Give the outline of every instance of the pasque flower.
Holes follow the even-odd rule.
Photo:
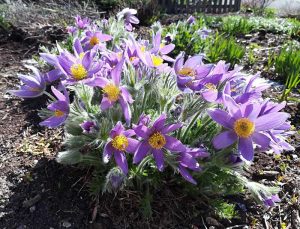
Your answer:
[[[149,128],[143,124],[138,125],[133,128],[135,132],[138,137],[142,138],[141,142],[136,152],[135,151],[133,162],[138,163],[148,154],[153,154],[158,170],[162,171],[164,167],[164,154],[163,150],[168,150],[172,152],[185,152],[186,148],[180,141],[173,137],[168,135],[168,134],[181,127],[183,124],[179,123],[169,125],[165,125],[166,115],[162,114],[153,124],[151,128]]]
[[[213,65],[209,64],[203,64],[202,59],[203,61],[203,56],[199,55],[195,55],[195,56],[188,58],[184,63],[184,57],[183,55],[179,55],[176,59],[174,63],[174,70],[176,74],[177,78],[177,84],[179,89],[185,92],[191,92],[197,90],[198,90],[203,86],[201,85],[200,84],[200,80],[207,76],[209,74],[213,67]]]
[[[82,44],[84,44],[84,50],[89,50],[95,47],[100,47],[98,48],[102,49],[106,46],[105,45],[104,41],[105,42],[112,40],[112,36],[107,34],[104,34],[100,31],[93,32],[91,31],[87,31],[86,34],[85,38],[82,40]]]
[[[87,83],[88,85],[93,86],[98,86],[102,88],[103,94],[103,98],[100,105],[102,110],[105,110],[111,107],[117,102],[120,104],[124,114],[126,122],[129,123],[131,119],[131,115],[132,116],[129,104],[133,103],[133,99],[128,91],[125,87],[120,85],[122,69],[124,64],[124,58],[122,58],[122,60],[112,69],[111,74],[111,79],[108,79],[103,77],[99,77],[94,80],[91,82]]]
[[[82,20],[81,16],[77,15],[75,18],[75,20],[76,24],[79,29],[84,29],[90,25],[90,20],[87,18],[83,18]]]
[[[96,125],[94,121],[84,121],[84,122],[80,124],[81,129],[82,127],[83,133],[87,133],[88,134],[94,132],[95,130]]]
[[[189,169],[195,171],[201,171],[201,168],[197,160],[195,159],[200,158],[208,157],[209,155],[206,151],[205,149],[199,148],[189,149],[187,148],[185,152],[180,153],[180,155],[178,159],[179,164],[178,165],[178,170],[179,172],[183,177],[185,179],[191,183],[195,184],[196,185],[197,183],[191,175],[188,170]]]
[[[254,155],[253,142],[259,145],[263,148],[269,147],[270,139],[264,132],[270,130],[275,129],[285,123],[290,114],[282,112],[277,112],[266,114],[259,116],[261,109],[261,105],[256,103],[257,104],[247,104],[240,106],[236,104],[234,100],[230,97],[226,97],[226,102],[225,102],[228,112],[220,109],[210,109],[208,113],[212,119],[227,129],[229,129],[216,136],[213,140],[214,148],[219,149],[225,148],[238,141],[238,149],[241,154],[243,158],[249,161],[253,160]]]
[[[124,21],[125,27],[127,31],[132,31],[133,27],[132,28],[132,24],[139,24],[139,20],[135,15],[137,14],[137,10],[134,9],[124,8],[122,11],[117,14],[118,21],[119,20],[124,19]]]
[[[27,75],[19,74],[18,76],[21,81],[24,85],[21,85],[19,90],[10,90],[8,91],[9,93],[19,97],[26,98],[34,98],[42,95],[46,88],[46,84],[43,73],[40,73],[38,69],[32,66],[28,66],[33,72],[35,74],[31,75]]]
[[[128,166],[126,158],[125,152],[132,153],[134,153],[138,145],[138,141],[137,140],[132,138],[135,134],[136,133],[132,130],[125,130],[121,122],[118,122],[115,127],[111,130],[110,135],[110,141],[105,145],[103,154],[103,158],[104,162],[108,162],[109,159],[113,156],[118,166],[120,167],[124,174],[128,174]]]
[[[62,125],[67,118],[69,113],[69,97],[68,93],[65,88],[63,88],[64,92],[64,94],[62,93],[52,86],[51,89],[53,93],[56,97],[58,100],[50,104],[47,108],[51,111],[53,112],[53,116],[52,116],[49,118],[40,123],[41,126],[46,126],[52,128]]]

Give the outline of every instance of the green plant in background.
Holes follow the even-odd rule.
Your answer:
[[[251,43],[249,47],[248,61],[249,65],[253,65],[256,62],[257,58],[255,54],[255,51],[259,48],[261,47],[256,43]]]
[[[254,28],[254,24],[249,21],[249,19],[245,17],[239,16],[226,16],[228,17],[224,17],[222,21],[221,31],[229,35],[232,35],[236,36],[241,35],[248,34],[252,32]]]
[[[269,18],[275,18],[277,13],[277,10],[274,8],[266,8],[265,10],[264,8],[263,15],[264,17]]]
[[[207,43],[205,49],[205,53],[209,62],[216,62],[221,60],[225,60],[227,62],[231,63],[231,67],[234,67],[234,65],[240,63],[245,54],[245,48],[241,45],[237,43],[233,37],[225,37],[221,35],[217,34],[212,38],[207,40]]]
[[[294,89],[298,88],[298,86],[300,82],[300,49],[298,44],[298,46],[294,44],[290,43],[287,46],[282,49],[278,56],[274,56],[274,63],[275,71],[278,75],[280,80],[285,81],[285,85],[283,94],[282,95],[281,100],[287,100],[289,95]]]
[[[238,218],[238,214],[236,210],[235,209],[236,204],[231,204],[223,200],[222,200],[219,199],[212,202],[212,206],[213,206],[217,215],[221,218],[227,219],[230,220],[234,218]]]

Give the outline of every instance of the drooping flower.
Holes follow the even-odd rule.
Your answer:
[[[89,82],[94,75],[96,73],[101,69],[102,65],[100,61],[96,62],[94,61],[95,53],[91,51],[88,51],[81,56],[77,57],[73,55],[68,52],[65,52],[61,53],[61,55],[57,57],[57,65],[61,71],[66,77],[65,82],[67,84],[74,84],[80,81],[84,83]]]
[[[19,90],[10,90],[8,91],[9,93],[22,98],[33,98],[41,96],[44,92],[46,88],[46,84],[44,74],[40,73],[38,69],[32,66],[28,66],[33,72],[35,74],[31,75],[27,75],[19,74],[18,77],[24,85],[21,85]]]
[[[195,23],[195,19],[196,20],[194,16],[193,18],[192,14],[186,21],[186,23],[190,25]]]
[[[105,42],[112,40],[112,36],[107,34],[103,34],[102,32],[98,31],[96,32],[88,31],[86,32],[86,36],[82,41],[82,42],[84,45],[84,50],[90,50],[90,49],[98,47],[100,50],[104,48],[105,46]]]
[[[214,65],[208,64],[203,64],[202,59],[203,61],[203,56],[199,55],[196,55],[187,59],[184,64],[184,57],[183,55],[179,55],[176,59],[174,63],[174,70],[176,74],[177,78],[177,84],[179,89],[185,92],[191,92],[197,90],[198,90],[203,86],[201,85],[200,84],[200,80],[206,77],[212,69]]]
[[[120,85],[122,69],[124,64],[124,58],[122,58],[122,59],[115,67],[111,72],[111,80],[103,77],[99,77],[94,80],[94,81],[87,83],[87,85],[94,86],[98,86],[102,88],[103,94],[103,98],[100,105],[102,110],[105,110],[111,107],[118,101],[121,106],[126,122],[129,123],[131,119],[131,115],[132,116],[129,104],[133,103],[133,99],[128,91],[125,87]]]
[[[179,164],[178,165],[178,170],[183,177],[185,179],[191,183],[195,184],[196,185],[197,183],[193,178],[189,172],[188,169],[195,171],[201,171],[201,168],[197,160],[195,159],[200,158],[208,157],[209,155],[206,151],[205,149],[199,148],[195,148],[193,149],[188,149],[184,152],[180,153],[180,155],[178,159]]]
[[[124,19],[124,21],[125,27],[127,31],[132,31],[133,27],[132,28],[132,24],[139,24],[139,20],[135,15],[137,14],[137,10],[134,9],[124,8],[122,11],[117,14],[118,21],[119,20]]]
[[[275,129],[283,124],[289,118],[289,114],[282,112],[276,112],[259,116],[261,109],[261,104],[246,104],[242,106],[238,106],[231,97],[226,97],[226,105],[229,112],[219,109],[212,109],[208,111],[208,113],[212,119],[227,129],[229,129],[216,136],[213,140],[214,148],[219,149],[225,148],[238,141],[238,149],[241,154],[243,158],[249,161],[253,160],[254,155],[253,142],[262,147],[263,148],[268,148],[270,143],[270,139],[265,133],[265,131],[269,131]]]
[[[83,133],[88,133],[86,134],[92,133],[96,130],[96,128],[95,130],[96,125],[94,121],[84,121],[84,122],[80,124],[81,129],[82,127]]]
[[[124,174],[128,174],[128,167],[127,160],[125,154],[125,152],[129,153],[133,153],[135,152],[138,145],[138,141],[136,139],[130,138],[136,134],[133,130],[125,130],[121,122],[118,122],[115,127],[111,130],[110,135],[110,141],[105,145],[103,154],[103,158],[104,162],[108,162],[111,157],[114,156],[114,158],[118,166],[120,167]]]
[[[277,204],[276,203],[281,201],[281,200],[277,194],[275,194],[273,195],[268,197],[264,197],[263,199],[263,203],[264,203],[266,207],[273,207]]]
[[[69,96],[67,91],[64,87],[64,94],[63,94],[55,88],[52,85],[51,89],[54,95],[55,95],[57,99],[58,100],[54,102],[47,106],[48,109],[53,112],[53,116],[45,120],[40,123],[41,126],[46,126],[52,128],[57,127],[63,124],[67,118],[69,113]]]
[[[87,28],[90,24],[90,20],[87,18],[83,18],[82,20],[81,16],[77,15],[75,18],[75,20],[76,24],[79,29],[83,29]]]
[[[149,128],[143,124],[138,125],[133,128],[135,132],[138,137],[142,138],[141,142],[137,150],[134,155],[133,162],[138,163],[148,154],[153,154],[158,170],[162,171],[164,167],[164,149],[168,150],[172,152],[185,152],[186,148],[180,141],[173,137],[168,135],[170,133],[179,128],[183,125],[179,123],[169,125],[165,125],[166,115],[162,114],[153,124],[151,128]]]

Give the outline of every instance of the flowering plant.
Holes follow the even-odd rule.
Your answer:
[[[262,92],[269,85],[257,85],[258,76],[248,76],[241,73],[239,66],[229,71],[229,65],[222,60],[216,64],[204,64],[202,55],[187,57],[182,52],[175,60],[168,55],[176,46],[161,37],[161,27],[156,25],[152,29],[152,41],[137,39],[132,27],[139,22],[133,10],[127,9],[118,14],[117,18],[95,22],[77,17],[75,27],[69,32],[73,47],[67,51],[61,43],[53,53],[41,53],[42,60],[53,68],[50,72],[43,74],[33,67],[34,76],[19,75],[23,84],[19,90],[11,90],[10,93],[23,98],[34,98],[46,93],[52,101],[46,110],[41,111],[42,116],[47,118],[40,124],[51,128],[65,125],[65,151],[58,153],[57,161],[66,164],[79,164],[94,165],[95,180],[99,183],[93,185],[96,195],[101,191],[115,191],[131,183],[134,178],[151,186],[154,179],[168,179],[175,176],[172,170],[179,174],[197,190],[201,190],[204,181],[210,181],[211,174],[223,174],[225,182],[229,181],[234,185],[240,184],[248,188],[261,203],[272,206],[278,199],[277,190],[248,180],[243,176],[241,168],[252,162],[257,150],[272,150],[277,153],[294,148],[287,143],[289,126],[289,114],[280,111],[285,107],[284,103],[278,104],[262,98]],[[46,85],[52,85],[51,89],[55,97],[46,91]],[[189,23],[194,23],[191,18]],[[146,177],[149,179],[137,179]]]

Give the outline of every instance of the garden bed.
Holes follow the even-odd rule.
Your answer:
[[[56,39],[64,38],[64,27],[51,27],[44,30],[30,30],[31,38],[43,34],[43,40],[32,38],[31,42],[24,42],[26,35],[26,29],[13,28],[6,36],[2,36],[0,42],[1,57],[0,70],[1,79],[0,92],[1,127],[0,132],[1,148],[0,171],[0,228],[139,228],[143,227],[166,228],[207,228],[211,226],[218,228],[243,228],[243,226],[252,226],[252,228],[273,228],[285,225],[295,229],[300,227],[299,211],[300,179],[300,148],[298,131],[292,138],[292,144],[297,149],[293,152],[284,152],[280,158],[270,154],[260,153],[256,154],[253,166],[244,173],[247,177],[268,185],[278,185],[283,188],[280,194],[282,200],[276,207],[266,210],[262,207],[257,206],[248,195],[228,196],[224,198],[229,202],[237,204],[235,217],[231,220],[221,218],[211,206],[210,200],[205,195],[201,195],[192,197],[183,193],[180,186],[175,186],[167,180],[158,188],[151,193],[151,217],[146,218],[142,215],[149,215],[149,207],[143,204],[142,194],[130,189],[113,194],[104,194],[97,198],[93,198],[89,195],[87,184],[93,175],[89,169],[72,166],[59,165],[55,160],[56,153],[60,151],[64,131],[60,128],[55,130],[42,128],[38,125],[41,120],[37,114],[38,110],[45,107],[46,97],[25,101],[12,97],[6,93],[7,89],[15,87],[18,83],[16,72],[26,72],[22,61],[36,55],[40,44],[52,46]],[[247,71],[254,73],[260,70],[264,72],[263,76],[276,81],[276,74],[264,71],[266,65],[267,51],[270,47],[275,49],[283,44],[286,39],[286,35],[256,33],[249,36],[238,38],[238,42],[246,46],[251,43],[256,42],[259,46],[256,53],[257,59],[253,66],[246,68]],[[299,131],[299,105],[290,102],[285,109],[292,115],[292,123]],[[281,92],[280,88],[267,91],[267,96],[280,97]],[[241,65],[247,65],[247,51],[246,56]],[[49,36],[44,36],[50,28]],[[25,37],[20,31],[25,31]]]

